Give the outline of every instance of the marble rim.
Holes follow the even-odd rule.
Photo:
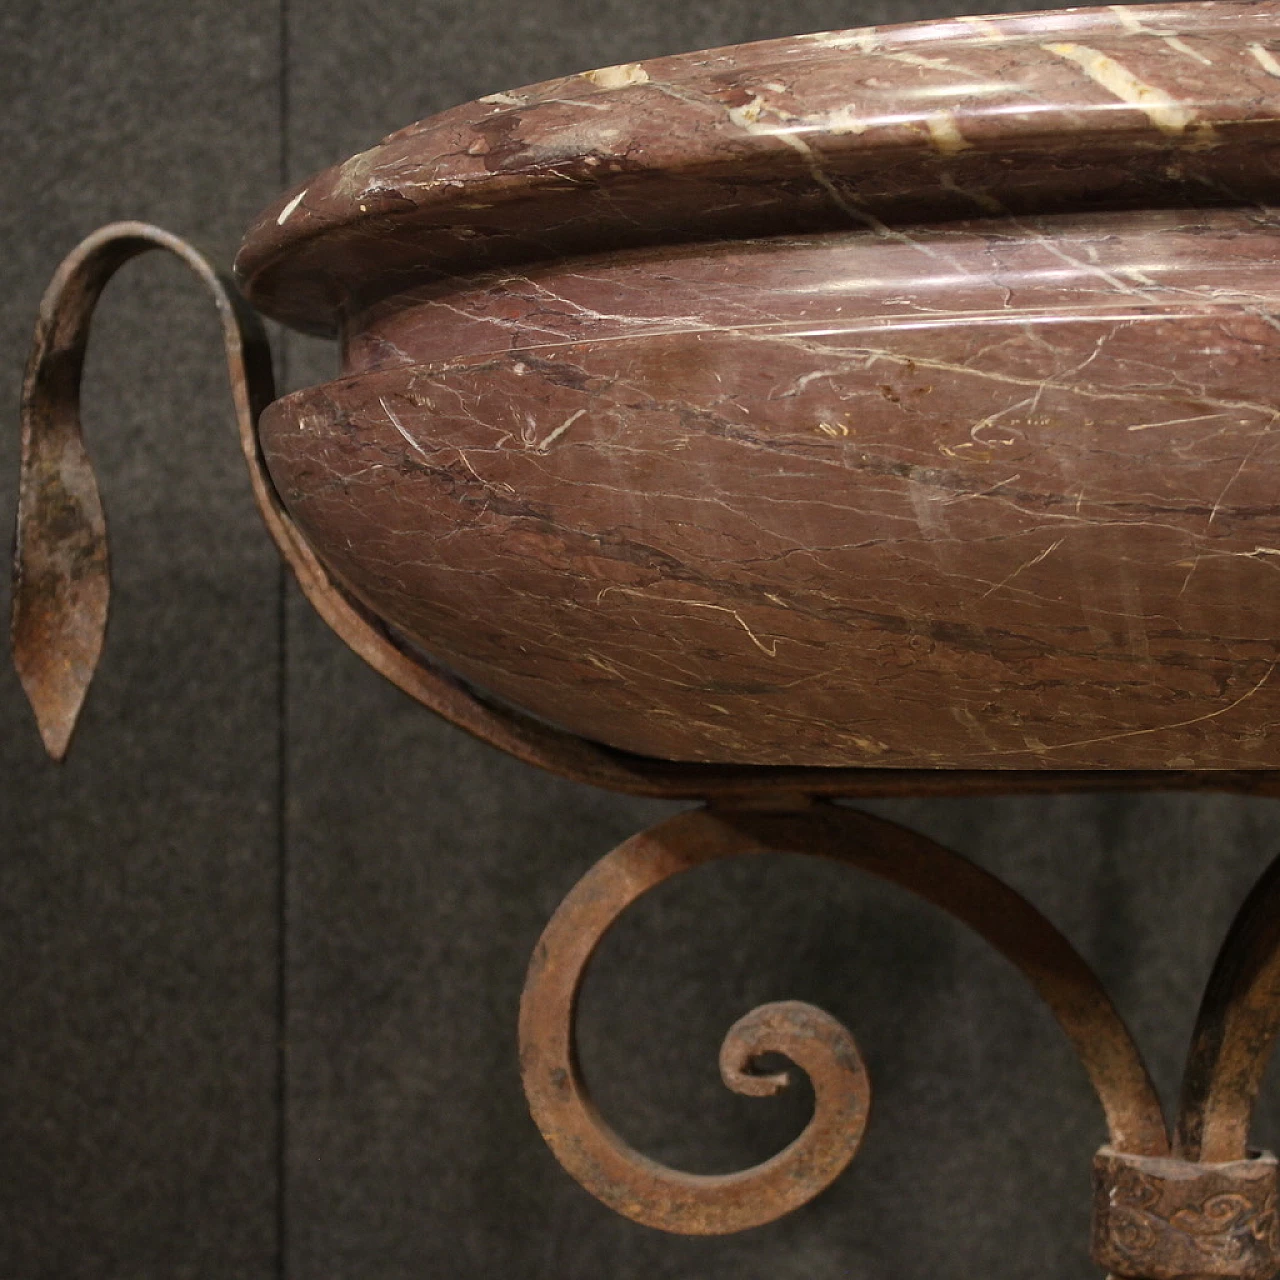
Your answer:
[[[730,189],[747,210],[765,202],[779,230],[792,230],[789,213],[806,208],[807,226],[864,224],[879,217],[874,166],[916,162],[934,188],[930,216],[971,216],[999,205],[999,189],[965,187],[965,169],[1000,158],[1016,170],[1020,155],[1061,152],[1075,165],[1104,154],[1113,168],[1129,152],[1178,163],[1208,152],[1280,144],[1280,0],[1202,0],[1174,5],[1128,5],[934,21],[802,35],[597,69],[481,98],[417,122],[289,190],[263,212],[247,232],[234,266],[241,288],[260,310],[300,329],[333,334],[351,290],[379,273],[403,273],[414,254],[438,260],[445,275],[491,267],[490,242],[516,237],[536,246],[541,228],[597,221],[601,231],[583,250],[608,248],[608,215],[591,199],[631,201],[654,215],[649,234],[622,244],[735,235],[732,216],[711,217],[705,193]],[[549,255],[578,251],[571,237],[543,237]],[[846,184],[857,180],[860,198],[851,201]]]

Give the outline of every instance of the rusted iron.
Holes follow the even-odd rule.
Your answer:
[[[753,1076],[751,1063],[764,1052],[785,1053],[813,1076],[816,1109],[808,1127],[786,1150],[756,1168],[714,1179],[689,1175],[658,1165],[625,1144],[598,1115],[587,1093],[574,1056],[573,1023],[578,990],[591,955],[616,918],[649,889],[686,870],[715,860],[770,851],[822,856],[904,887],[971,927],[1024,973],[1067,1033],[1102,1103],[1110,1138],[1095,1159],[1093,1258],[1115,1277],[1156,1280],[1238,1277],[1266,1280],[1280,1272],[1276,1159],[1247,1149],[1252,1106],[1280,1024],[1280,860],[1269,869],[1238,914],[1208,986],[1187,1071],[1175,1147],[1168,1140],[1158,1099],[1134,1042],[1094,974],[1061,934],[1015,891],[958,855],[915,833],[857,811],[794,795],[785,810],[767,796],[755,807],[705,809],[679,815],[625,842],[594,867],[566,897],[537,946],[521,1008],[521,1060],[531,1113],[557,1158],[582,1185],[617,1211],[649,1226],[686,1234],[718,1234],[772,1221],[820,1194],[853,1158],[865,1132],[869,1085],[853,1039],[819,1010],[803,1004],[767,1006],[738,1022],[726,1039],[721,1068],[729,1088],[758,1096],[786,1086],[785,1075]]]
[[[775,851],[825,857],[900,885],[970,926],[1023,972],[1049,1006],[1075,1047],[1102,1103],[1113,1145],[1148,1156],[1168,1155],[1168,1141],[1158,1099],[1132,1038],[1095,976],[1062,935],[1027,901],[996,878],[931,840],[876,817],[821,801],[787,811],[707,809],[683,813],[623,843],[586,874],[555,913],[535,951],[520,1011],[521,1067],[533,1119],[560,1162],[584,1187],[618,1212],[649,1226],[685,1234],[721,1234],[769,1222],[806,1203],[828,1186],[855,1155],[866,1124],[868,1085],[853,1039],[825,1014],[807,1005],[766,1006],[734,1026],[724,1049],[735,1069],[724,1073],[729,1086],[741,1092],[772,1092],[784,1082],[775,1076],[760,1084],[748,1071],[753,1058],[765,1052],[782,1052],[811,1074],[815,1095],[814,1118],[791,1145],[767,1162],[738,1174],[700,1177],[664,1167],[637,1153],[607,1126],[591,1103],[575,1058],[573,1024],[577,994],[590,957],[616,918],[646,891],[682,872],[718,859]]]
[[[1171,1160],[1153,1160],[1104,1148],[1095,1160],[1094,1259],[1117,1275],[1166,1280],[1203,1276],[1245,1276],[1265,1280],[1280,1271],[1280,1229],[1276,1219],[1278,1179],[1275,1157],[1249,1151],[1249,1131],[1256,1099],[1280,1029],[1280,861],[1271,863],[1242,905],[1222,945],[1197,1015],[1177,1112]]]
[[[1280,1231],[1277,1224],[1277,1162],[1270,1152],[1238,1161],[1198,1163],[1185,1160],[1135,1155],[1104,1146],[1094,1160],[1094,1260],[1114,1276],[1147,1280],[1198,1280],[1209,1277],[1240,1277],[1246,1280],[1269,1280],[1280,1267]]]
[[[1176,1152],[1184,1158],[1209,1162],[1239,1161],[1247,1156],[1249,1128],[1256,1098],[1280,1028],[1280,857],[1269,866],[1243,904],[1226,937],[1205,990],[1198,1015],[1183,1083],[1176,1130]]]
[[[13,574],[11,636],[14,661],[47,750],[55,760],[64,757],[102,649],[109,610],[110,586],[106,522],[96,479],[85,448],[79,414],[80,384],[92,313],[107,282],[124,263],[149,250],[166,249],[186,263],[209,289],[220,312],[233,393],[243,437],[257,453],[252,429],[262,408],[274,397],[269,352],[261,324],[233,288],[188,243],[152,225],[126,221],[105,226],[86,238],[59,266],[43,298],[23,387],[21,468]]]

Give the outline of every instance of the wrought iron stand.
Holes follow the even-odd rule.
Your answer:
[[[787,1087],[788,1075],[756,1069],[763,1054],[783,1054],[812,1077],[815,1113],[800,1137],[768,1161],[735,1175],[698,1177],[664,1167],[635,1152],[603,1122],[586,1092],[574,1055],[574,1007],[586,964],[615,919],[650,888],[705,862],[777,851],[824,857],[900,885],[967,924],[1023,972],[1067,1033],[1102,1103],[1110,1140],[1094,1160],[1094,1259],[1114,1276],[1158,1280],[1274,1276],[1280,1268],[1276,1158],[1249,1148],[1248,1133],[1256,1095],[1280,1025],[1280,859],[1265,873],[1240,910],[1209,978],[1191,1045],[1172,1137],[1140,1052],[1099,981],[1073,947],[1033,906],[1000,880],[923,836],[834,802],[839,797],[1156,788],[1223,789],[1276,794],[1273,774],[808,769],[683,765],[621,754],[488,702],[411,650],[336,583],[299,534],[276,495],[257,448],[256,415],[273,397],[267,346],[257,321],[191,246],[152,226],[122,222],[95,232],[62,263],[44,299],[23,395],[23,460],[14,589],[13,654],[50,754],[63,756],[101,648],[109,594],[106,526],[78,420],[79,383],[91,312],[106,281],[129,258],[155,247],[172,251],[202,278],[221,310],[241,442],[263,519],[311,603],[356,653],[417,700],[492,745],[559,775],[632,794],[699,800],[703,805],[638,834],[607,855],[572,890],[550,922],[533,956],[520,1015],[521,1066],[531,1111],[546,1141],[569,1173],[613,1210],[650,1227],[685,1234],[726,1234],[772,1221],[819,1195],[852,1160],[866,1127],[871,1086],[855,1040],[831,1015],[799,1001],[765,1004],[739,1020],[725,1037],[719,1065],[727,1086],[743,1095],[766,1096]]]

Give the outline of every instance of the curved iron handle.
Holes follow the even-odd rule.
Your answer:
[[[14,559],[11,634],[14,661],[49,755],[58,760],[64,757],[102,650],[109,610],[110,582],[106,521],[97,483],[84,443],[79,411],[81,378],[92,313],[107,282],[124,263],[145,252],[163,248],[181,259],[207,287],[219,311],[242,448],[250,465],[258,505],[278,543],[287,535],[283,514],[259,464],[255,426],[259,412],[275,397],[270,354],[262,324],[230,284],[186,241],[139,221],[105,225],[81,242],[59,266],[44,295],[23,385],[21,466]]]

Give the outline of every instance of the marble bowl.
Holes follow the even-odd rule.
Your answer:
[[[738,764],[994,769],[1265,769],[1279,766],[1280,509],[1275,471],[1280,443],[1280,242],[1272,199],[1280,166],[1280,5],[1215,3],[1085,10],[821,34],[612,67],[482,99],[411,126],[290,192],[251,228],[236,263],[243,290],[260,310],[297,327],[342,338],[343,375],[273,403],[259,423],[263,453],[285,507],[332,574],[403,639],[490,694],[580,736],[653,758]]]

